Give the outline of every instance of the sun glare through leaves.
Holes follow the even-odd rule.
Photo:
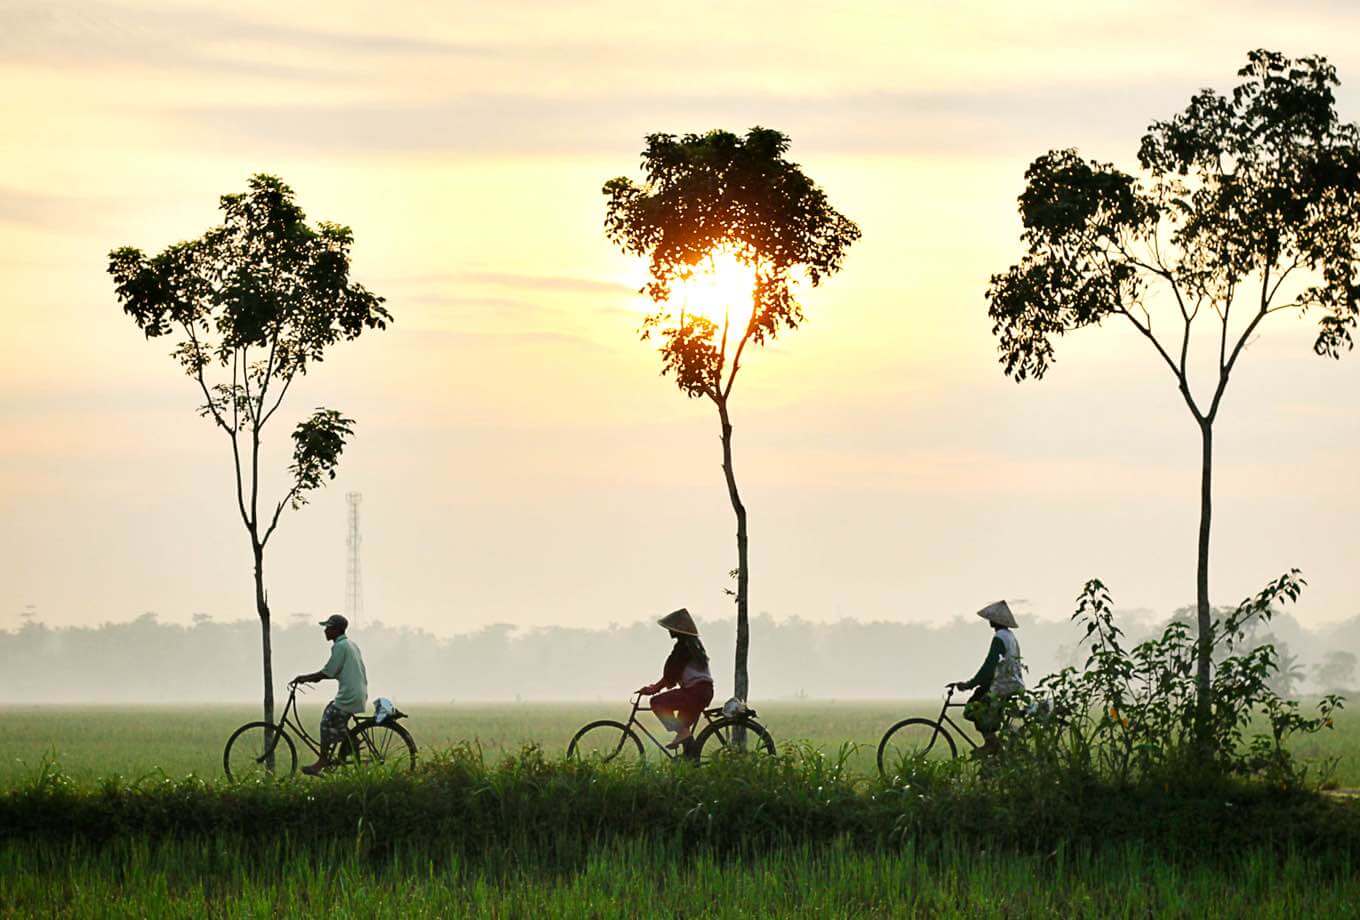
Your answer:
[[[731,336],[737,337],[749,321],[753,310],[755,279],[755,267],[742,261],[730,251],[716,251],[703,258],[688,274],[672,283],[669,297],[660,305],[641,295],[636,299],[637,309],[652,314],[661,306],[677,320],[682,316],[700,316],[714,322],[719,336],[726,320]],[[638,265],[630,275],[628,283],[636,289],[645,285],[647,278],[645,265]]]

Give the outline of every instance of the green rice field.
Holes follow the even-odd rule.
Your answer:
[[[241,723],[260,718],[258,707],[240,706],[110,706],[13,706],[0,708],[0,788],[32,774],[50,756],[77,782],[90,783],[114,773],[133,780],[148,774],[212,778],[222,776],[222,748],[231,732]],[[630,703],[623,699],[613,702],[554,704],[402,704],[411,716],[405,723],[423,750],[446,748],[464,741],[477,742],[489,757],[537,743],[549,754],[562,753],[577,728],[597,718],[626,719]],[[853,745],[850,767],[865,774],[873,772],[876,746],[886,728],[901,717],[938,715],[940,702],[781,702],[758,705],[759,716],[781,746],[802,741],[833,754],[845,743]],[[1333,778],[1342,787],[1360,787],[1360,711],[1342,711],[1333,730],[1302,740],[1297,753],[1312,762],[1337,761]],[[313,736],[324,701],[318,696],[299,708]],[[641,717],[657,736],[663,738],[649,712]],[[649,758],[662,756],[647,744]],[[300,761],[308,754],[299,744]]]

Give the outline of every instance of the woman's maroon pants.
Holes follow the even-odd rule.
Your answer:
[[[681,727],[692,728],[702,712],[713,699],[714,689],[712,682],[700,682],[684,688],[670,690],[653,696],[650,703],[651,709],[666,728],[671,731],[680,731]]]

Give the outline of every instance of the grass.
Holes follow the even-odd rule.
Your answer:
[[[241,723],[259,717],[257,707],[236,706],[153,706],[131,707],[9,706],[0,709],[0,789],[32,776],[47,756],[55,756],[65,773],[80,784],[92,785],[112,773],[134,778],[151,775],[216,777],[222,775],[221,752],[228,735]],[[515,751],[530,743],[540,743],[548,754],[562,751],[577,728],[593,718],[626,718],[629,706],[622,700],[613,702],[557,704],[402,704],[414,715],[406,724],[424,751],[446,748],[465,740],[477,742],[490,756]],[[872,774],[877,743],[884,730],[897,719],[918,715],[938,715],[939,702],[814,702],[759,704],[760,716],[782,747],[798,738],[829,754],[848,741],[856,746],[848,762],[851,769],[864,775]],[[1338,758],[1335,780],[1345,787],[1360,787],[1360,711],[1342,711],[1333,730],[1302,740],[1297,752],[1309,761]],[[312,733],[324,701],[313,696],[301,710]]]
[[[842,846],[783,848],[742,860],[662,841],[636,840],[599,848],[571,872],[527,862],[495,870],[453,858],[435,861],[426,850],[401,852],[379,867],[368,863],[343,842],[301,855],[280,847],[246,860],[227,841],[149,844],[139,840],[99,849],[46,845],[23,848],[0,844],[0,913],[80,917],[258,917],[318,915],[348,917],[901,917],[1199,917],[1209,915],[1267,917],[1346,916],[1360,900],[1360,877],[1294,854],[1244,853],[1230,866],[1176,863],[1142,847],[1124,846],[1098,851],[1005,855],[960,843],[910,844],[891,852],[866,852]]]
[[[1360,804],[1233,781],[1194,787],[1174,779],[1118,788],[1093,777],[980,776],[970,764],[936,765],[894,786],[872,776],[873,743],[889,723],[937,704],[785,703],[759,707],[787,754],[693,767],[656,762],[637,771],[567,763],[560,757],[568,737],[585,720],[627,712],[621,705],[412,706],[411,729],[428,754],[417,774],[351,771],[316,780],[233,786],[221,779],[220,748],[231,728],[256,714],[247,707],[9,708],[0,716],[0,916],[240,917],[304,915],[446,917],[836,916],[1346,916],[1360,900]],[[1360,719],[1346,712],[1313,754],[1343,757],[1339,778],[1353,786]],[[847,739],[864,745],[844,760],[834,754]],[[41,766],[45,754],[56,752],[65,773]],[[542,749],[518,751],[530,739],[543,740]],[[468,736],[482,744],[449,747]]]

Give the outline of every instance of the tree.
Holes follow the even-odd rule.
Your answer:
[[[1314,665],[1315,680],[1324,692],[1345,690],[1354,686],[1356,670],[1360,660],[1354,653],[1342,650],[1332,650],[1326,654],[1322,663]]]
[[[785,156],[790,141],[782,132],[756,127],[743,138],[726,131],[684,135],[650,134],[641,158],[646,179],[640,186],[627,178],[612,179],[602,189],[607,197],[606,236],[627,253],[648,257],[650,280],[645,290],[658,308],[643,321],[642,339],[659,338],[663,375],[670,374],[686,397],[711,399],[719,415],[724,477],[737,526],[735,696],[748,697],[749,588],[747,513],[739,493],[733,465],[730,399],[747,345],[763,346],[784,330],[795,330],[805,318],[794,287],[801,275],[815,286],[841,267],[846,249],[861,235],[855,224],[831,207],[823,191]],[[745,304],[721,303],[723,321],[672,309],[668,303],[673,284],[693,278],[717,254],[726,254],[751,272],[750,317],[738,317],[733,327],[733,310]]]
[[[1360,295],[1356,280],[1356,254],[1360,239],[1360,150],[1356,126],[1338,120],[1332,88],[1338,84],[1334,68],[1321,56],[1291,60],[1278,53],[1257,50],[1238,74],[1245,79],[1227,96],[1202,89],[1182,112],[1149,128],[1138,151],[1141,179],[1107,164],[1084,160],[1073,150],[1050,151],[1030,164],[1019,206],[1027,251],[1020,262],[992,279],[986,296],[1006,375],[1018,381],[1042,377],[1054,359],[1054,338],[1113,317],[1142,335],[1171,374],[1199,432],[1202,453],[1196,587],[1198,634],[1196,673],[1199,721],[1209,716],[1212,633],[1209,582],[1213,432],[1232,370],[1265,319],[1286,310],[1319,314],[1315,353],[1335,358],[1351,347]],[[1208,389],[1197,394],[1190,363],[1192,331],[1202,318],[1209,331]],[[1154,334],[1153,311],[1169,313],[1173,335]]]
[[[348,227],[325,222],[310,227],[290,188],[275,176],[253,175],[246,193],[221,196],[224,221],[195,240],[177,243],[152,258],[129,246],[111,252],[109,267],[122,308],[150,338],[178,335],[172,354],[198,386],[204,400],[199,412],[225,434],[232,455],[237,509],[248,535],[254,566],[255,604],[261,626],[265,721],[274,721],[270,617],[264,570],[265,551],[286,508],[302,508],[311,493],[334,477],[343,449],[353,433],[352,420],[331,409],[319,408],[294,428],[290,486],[280,499],[260,512],[260,452],[264,430],[282,404],[291,384],[337,342],[354,339],[367,329],[383,329],[391,318],[381,298],[349,280],[352,233]]]
[[[1271,641],[1266,643],[1272,646],[1275,652],[1276,668],[1266,682],[1268,687],[1281,698],[1294,698],[1298,684],[1303,681],[1305,674],[1299,656],[1293,653],[1287,643]]]

